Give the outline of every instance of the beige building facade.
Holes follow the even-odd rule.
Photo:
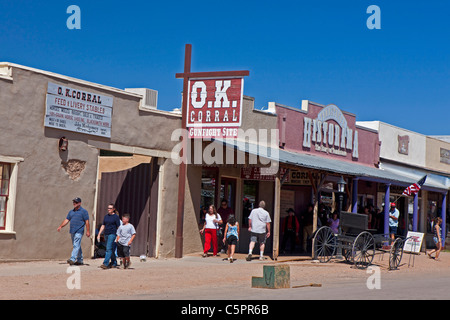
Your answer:
[[[0,260],[49,259],[69,258],[71,250],[71,244],[68,226],[57,232],[57,228],[72,208],[72,198],[81,197],[83,206],[89,213],[92,235],[106,212],[99,212],[99,208],[108,203],[114,203],[115,199],[101,197],[99,175],[104,171],[125,170],[146,162],[151,168],[152,181],[147,194],[142,196],[145,201],[141,212],[129,212],[139,232],[140,252],[134,254],[147,254],[151,256],[171,256],[173,251],[175,220],[167,212],[176,212],[176,199],[178,188],[178,167],[170,161],[172,147],[176,144],[170,140],[173,130],[180,127],[181,116],[177,114],[142,107],[143,95],[11,63],[0,63],[0,126],[3,130],[0,145],[1,190],[0,203]],[[83,238],[82,247],[85,256],[92,256],[95,247],[94,236]],[[110,157],[102,160],[100,155],[103,151],[128,155],[135,159],[119,160]],[[64,137],[68,144],[66,152],[59,149],[59,140]],[[93,134],[94,130],[106,132],[103,136]],[[65,127],[56,128],[57,124]],[[189,235],[189,227],[185,230]],[[129,210],[124,208],[121,213]]]
[[[442,139],[425,135],[378,121],[362,121],[357,124],[379,131],[381,144],[380,153],[380,168],[396,173],[402,174],[418,180],[425,175],[428,175],[426,180],[431,188],[423,188],[416,198],[402,196],[403,188],[393,189],[393,195],[402,202],[405,213],[410,215],[408,230],[420,231],[426,234],[426,239],[428,247],[434,247],[432,240],[432,224],[435,217],[440,216],[444,219],[445,234],[448,229],[448,225],[449,205],[448,191],[450,187],[450,143]],[[415,226],[412,220],[413,214],[417,209],[417,221]],[[379,198],[382,202],[381,192]]]

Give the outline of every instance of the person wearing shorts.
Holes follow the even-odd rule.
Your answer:
[[[400,215],[399,211],[396,207],[396,205],[395,203],[391,203],[390,205],[389,218],[389,230],[390,236],[392,240],[395,240],[395,235],[397,234],[399,215]]]
[[[434,225],[433,227],[434,231],[434,235],[433,240],[437,248],[428,253],[429,258],[433,258],[431,254],[435,253],[435,255],[434,259],[437,261],[439,260],[439,255],[442,249],[441,229],[442,219],[441,217],[436,217],[434,221]]]
[[[259,208],[253,209],[250,214],[248,221],[249,221],[249,226],[248,231],[250,232],[250,236],[249,253],[246,259],[247,261],[251,261],[253,249],[257,241],[260,245],[260,260],[264,260],[263,256],[265,245],[266,240],[270,235],[270,227],[271,219],[269,213],[265,209],[265,202],[261,201],[259,204]]]
[[[227,252],[228,254],[228,258],[223,260],[228,260],[232,264],[234,260],[233,257],[235,250],[239,237],[239,224],[236,220],[234,215],[230,215],[228,218],[224,233],[225,235],[223,242],[228,244]]]
[[[130,247],[136,235],[135,227],[129,222],[130,218],[130,214],[124,214],[122,218],[122,225],[118,228],[117,233],[117,250],[119,258],[121,258],[124,269],[126,269],[131,265],[130,258]]]

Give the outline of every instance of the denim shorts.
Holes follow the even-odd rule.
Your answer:
[[[397,232],[397,228],[399,227],[395,226],[390,226],[389,229],[389,233],[391,234],[395,234],[396,236]]]
[[[437,237],[433,237],[433,240],[436,245],[438,244],[439,240]]]

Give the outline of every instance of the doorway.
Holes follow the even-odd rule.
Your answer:
[[[141,163],[128,169],[111,172],[100,172],[99,183],[96,224],[101,224],[106,213],[108,204],[113,203],[121,216],[126,213],[130,214],[130,222],[135,227],[136,233],[136,237],[131,248],[130,255],[137,256],[144,254],[150,257],[154,257],[156,253],[156,227],[158,200],[158,179],[159,167],[157,158],[149,158],[148,162]]]
[[[229,208],[230,207],[235,213],[236,205],[236,179],[231,178],[221,177],[220,196],[217,202],[217,207],[219,207],[222,200],[226,200]]]

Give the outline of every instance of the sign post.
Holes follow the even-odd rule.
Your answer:
[[[414,253],[418,254],[420,251],[424,237],[424,233],[408,231],[406,241],[405,241],[403,250],[406,252]]]

